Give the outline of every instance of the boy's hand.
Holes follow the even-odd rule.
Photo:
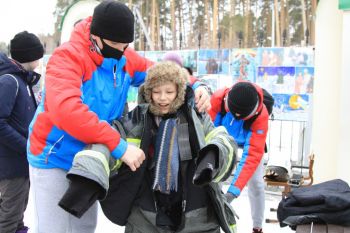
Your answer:
[[[211,106],[210,101],[210,95],[207,90],[207,88],[203,86],[200,86],[195,89],[195,98],[196,106],[199,112],[204,112],[208,110]]]
[[[145,155],[143,151],[137,147],[133,145],[128,144],[127,150],[126,151],[122,157],[120,158],[125,164],[129,166],[129,167],[132,171],[136,171],[137,167],[138,169],[142,163],[145,159]]]

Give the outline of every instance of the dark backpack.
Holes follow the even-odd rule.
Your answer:
[[[272,120],[274,119],[273,112],[274,99],[272,95],[266,90],[263,88],[262,87],[263,93],[263,102],[267,109],[269,115]],[[259,115],[260,113],[245,121],[244,122],[243,128],[247,130],[248,130]],[[223,97],[221,104],[221,109],[220,113],[223,118],[226,115],[225,102]],[[267,151],[267,147],[265,142],[265,154]]]

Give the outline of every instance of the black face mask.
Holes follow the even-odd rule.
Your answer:
[[[113,58],[119,60],[123,55],[125,49],[122,51],[121,51],[110,46],[106,44],[102,38],[101,39],[103,45],[103,49],[100,50],[103,57],[108,58]]]

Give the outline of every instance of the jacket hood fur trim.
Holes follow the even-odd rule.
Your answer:
[[[139,89],[142,95],[142,91],[146,102],[149,103],[149,109],[154,115],[159,116],[163,115],[159,109],[154,103],[151,97],[153,88],[166,83],[169,82],[175,83],[177,86],[177,96],[170,106],[170,109],[168,114],[172,114],[177,112],[177,111],[184,102],[185,99],[186,85],[188,79],[188,75],[187,71],[176,64],[172,62],[167,61],[165,62],[161,62],[156,64],[149,69],[147,75],[143,88]]]

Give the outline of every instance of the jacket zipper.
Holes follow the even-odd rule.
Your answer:
[[[113,67],[113,74],[114,88],[118,87],[117,86],[116,81],[116,73],[117,69],[115,64]]]
[[[54,144],[50,149],[45,159],[45,162],[47,165],[48,161],[48,160],[52,152],[52,151],[56,145],[58,143],[63,139],[64,135],[62,135]]]

